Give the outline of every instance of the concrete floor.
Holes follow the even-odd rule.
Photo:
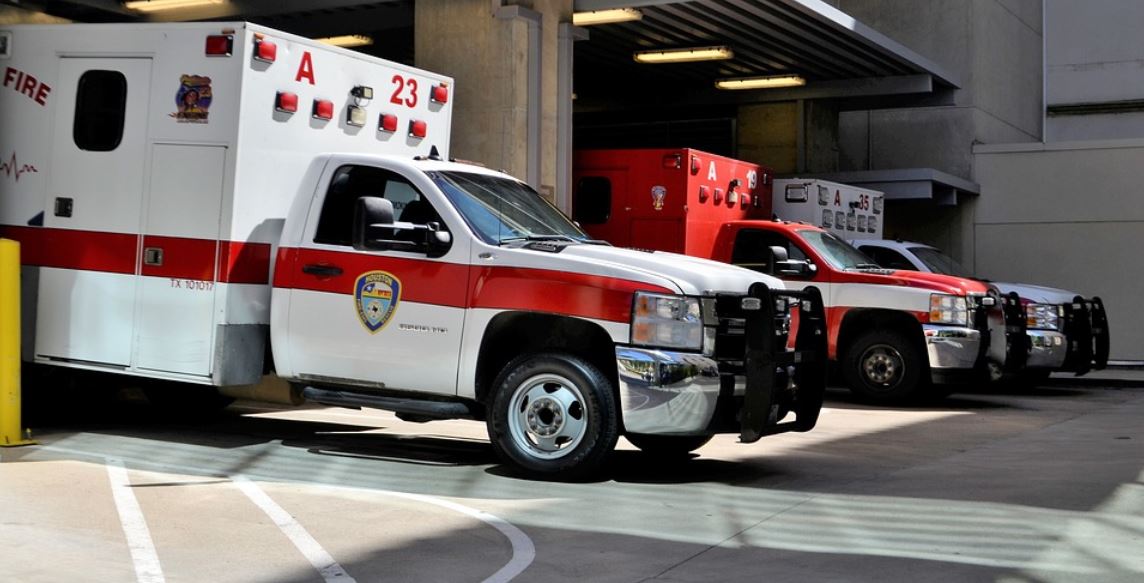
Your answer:
[[[384,412],[315,408],[288,409],[241,403],[210,423],[163,422],[149,405],[137,399],[76,399],[63,392],[41,396],[27,417],[41,445],[0,451],[0,581],[508,581],[1006,581],[1144,581],[1144,388],[1055,380],[1051,387],[1026,393],[957,395],[938,407],[877,409],[850,403],[843,392],[832,393],[818,428],[811,433],[773,436],[753,445],[738,445],[734,436],[719,436],[691,460],[671,466],[654,463],[624,443],[598,481],[573,484],[532,482],[511,477],[497,464],[480,423],[467,422],[405,423]]]

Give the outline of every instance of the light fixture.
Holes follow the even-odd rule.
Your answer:
[[[373,38],[365,35],[342,35],[338,36],[328,37],[313,39],[316,41],[325,44],[346,48],[372,45],[374,42]]]
[[[775,76],[726,79],[717,80],[715,85],[718,89],[731,90],[742,90],[793,87],[806,85],[806,80],[798,75],[782,75]]]
[[[129,0],[124,3],[124,7],[130,10],[142,12],[152,12],[166,10],[196,7],[215,4],[222,4],[224,0]]]
[[[621,8],[617,9],[613,9],[583,12],[578,12],[573,14],[573,24],[576,26],[586,26],[613,23],[633,21],[642,19],[642,12],[636,9],[630,8]]]
[[[650,64],[688,62],[715,60],[724,60],[733,58],[735,53],[727,46],[712,46],[710,47],[702,47],[647,51],[640,51],[633,54],[634,58],[637,62]]]

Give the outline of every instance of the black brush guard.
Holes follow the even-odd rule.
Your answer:
[[[1006,354],[1004,365],[1004,370],[1011,372],[1019,372],[1025,368],[1031,347],[1031,342],[1027,334],[1027,321],[1025,309],[1018,294],[1014,291],[999,298],[1005,324]]]
[[[772,290],[762,283],[754,283],[745,294],[716,294],[716,312],[720,321],[716,342],[716,358],[724,375],[724,393],[732,392],[736,374],[745,375],[746,387],[738,418],[741,441],[750,444],[765,436],[786,432],[807,432],[815,426],[822,407],[826,381],[827,335],[824,305],[820,291],[812,286],[802,291]],[[787,348],[789,332],[785,329],[786,314],[776,311],[776,299],[797,307],[797,325],[793,350]],[[796,413],[793,421],[781,421],[789,411]],[[724,394],[723,399],[731,400],[730,395]]]
[[[1062,368],[1079,376],[1091,371],[1103,369],[1107,366],[1110,348],[1110,338],[1106,311],[1101,298],[1097,297],[1088,300],[1076,295],[1072,302],[1064,305],[1064,323],[1063,330],[1068,345],[1065,362]]]

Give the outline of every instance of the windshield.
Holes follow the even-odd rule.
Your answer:
[[[880,267],[873,260],[841,239],[828,232],[812,230],[803,230],[798,233],[812,248],[836,269],[871,269]]]
[[[452,203],[472,229],[484,240],[491,244],[500,244],[508,241],[546,239],[586,241],[591,239],[558,210],[525,184],[507,178],[483,174],[451,171],[437,171],[427,173]]]
[[[953,259],[936,249],[925,247],[913,247],[909,250],[922,261],[932,272],[942,274],[968,278],[974,277],[966,269]]]

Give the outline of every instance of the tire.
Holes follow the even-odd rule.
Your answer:
[[[889,403],[915,400],[925,396],[929,383],[923,372],[929,368],[926,359],[914,342],[901,333],[891,330],[873,330],[863,334],[850,344],[845,353],[843,364],[843,373],[849,388],[860,399],[874,403]]]
[[[619,432],[619,418],[612,384],[596,366],[581,358],[565,354],[542,353],[519,357],[508,364],[495,381],[487,419],[488,434],[495,451],[501,459],[526,475],[547,479],[574,479],[586,477],[598,469],[615,447]]]
[[[624,436],[634,445],[646,454],[655,457],[667,459],[681,459],[686,458],[688,454],[698,449],[710,441],[713,436],[708,435],[688,436],[651,435],[643,434],[628,434]]]

